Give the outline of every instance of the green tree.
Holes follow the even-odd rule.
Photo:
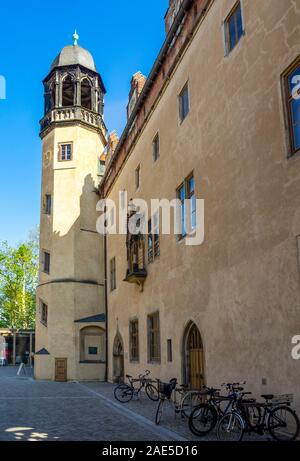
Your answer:
[[[35,294],[38,278],[38,232],[35,231],[30,234],[28,241],[20,244],[15,247],[9,246],[7,242],[0,243],[0,327],[15,328],[33,328],[35,324],[35,313],[36,305]]]

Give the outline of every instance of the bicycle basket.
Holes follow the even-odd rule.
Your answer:
[[[176,385],[176,381],[171,380],[169,383],[166,383],[159,381],[158,386],[159,393],[160,395],[168,398],[169,399],[170,399],[172,392],[175,389]]]

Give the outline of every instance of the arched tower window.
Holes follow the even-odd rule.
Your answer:
[[[46,114],[56,105],[55,90],[55,85],[46,85],[45,88],[45,114]]]
[[[68,76],[64,79],[62,89],[62,106],[66,107],[67,106],[73,106],[74,104],[74,94],[75,92],[74,83],[71,78],[72,77]]]
[[[90,82],[87,78],[86,78],[82,80],[81,85],[81,106],[89,110],[93,109],[92,108],[92,88]]]

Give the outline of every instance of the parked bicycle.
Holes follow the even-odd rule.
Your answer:
[[[221,386],[223,388],[227,391],[227,395],[220,395],[221,389],[210,388],[205,386],[203,388],[203,395],[207,399],[194,408],[189,417],[189,427],[192,433],[200,437],[207,435],[214,430],[219,420],[230,411],[235,400],[236,392],[240,392],[243,402],[255,402],[254,399],[245,398],[252,393],[248,392],[243,392],[243,388],[240,385],[240,383],[228,383]],[[256,410],[255,407],[252,411],[251,418],[259,417],[259,415],[255,414]]]
[[[144,374],[140,374],[138,378],[134,378],[130,375],[126,375],[127,380],[128,378],[128,383],[122,383],[117,386],[114,391],[114,395],[116,399],[121,403],[127,403],[132,400],[134,396],[138,398],[140,397],[142,390],[144,390],[149,399],[153,401],[158,401],[159,397],[157,388],[155,384],[157,382],[149,378],[150,372],[149,370],[146,370]],[[134,386],[138,383],[137,387]]]
[[[182,385],[176,388],[177,382],[176,378],[172,378],[169,383],[164,383],[158,380],[159,399],[159,403],[157,409],[155,421],[157,425],[161,422],[163,416],[164,408],[166,404],[170,404],[175,415],[179,414],[182,418],[189,417],[195,406],[198,405],[202,398],[201,391],[197,390],[189,390],[187,385]]]
[[[288,395],[276,396],[272,394],[268,394],[260,396],[266,401],[262,403],[254,402],[243,402],[241,398],[241,394],[236,393],[235,401],[229,413],[224,415],[219,421],[217,429],[217,434],[218,440],[225,441],[241,441],[246,432],[252,432],[263,436],[267,431],[276,441],[291,441],[296,440],[300,432],[300,424],[296,412],[290,407],[293,400],[293,395]],[[259,417],[255,419],[251,418],[251,414],[253,413],[253,409]]]

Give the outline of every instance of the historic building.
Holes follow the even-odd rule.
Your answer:
[[[106,346],[105,338],[104,269],[103,239],[96,231],[96,220],[97,188],[103,173],[103,163],[101,159],[106,143],[106,130],[103,120],[104,85],[90,53],[77,45],[78,36],[75,32],[73,45],[64,47],[51,66],[50,72],[44,81],[45,97],[45,114],[41,121],[42,155],[42,176],[40,242],[40,251],[41,255],[39,285],[37,291],[37,313],[35,375],[37,379],[54,379],[58,380],[75,379],[86,380],[105,379]]]
[[[300,257],[300,102],[296,76],[300,74],[300,2],[293,0],[281,2],[270,0],[172,0],[165,19],[167,36],[147,80],[139,73],[132,79],[128,109],[128,122],[119,140],[115,132],[109,138],[106,172],[100,186],[101,196],[125,204],[125,190],[129,199],[141,198],[145,200],[179,198],[183,206],[185,199],[205,199],[204,243],[196,246],[185,245],[195,225],[192,206],[189,230],[183,226],[179,235],[162,235],[159,215],[149,216],[148,232],[135,235],[108,235],[107,240],[107,285],[108,379],[113,382],[127,374],[137,375],[148,368],[153,376],[166,380],[174,377],[196,388],[205,383],[216,387],[225,381],[244,380],[257,392],[293,392],[300,406],[300,363],[292,358],[292,337],[300,333]],[[128,219],[137,211],[131,208],[127,211]]]
[[[246,380],[254,392],[294,393],[300,408],[300,362],[292,358],[292,338],[300,333],[300,100],[297,76],[300,72],[300,5],[298,0],[275,1],[270,0],[171,0],[165,19],[166,37],[148,78],[138,71],[132,78],[127,109],[127,124],[120,138],[115,131],[108,136],[102,119],[104,87],[90,54],[75,43],[61,51],[45,80],[45,115],[41,122],[43,157],[40,284],[37,293],[36,377],[47,379],[123,379],[126,372],[136,376],[147,368],[154,377],[167,380],[173,377],[197,389],[204,383],[214,386],[233,380]],[[134,200],[177,199],[182,213],[188,198],[191,203],[187,220],[176,234],[166,235],[162,233],[162,215],[159,211],[147,216],[134,206]],[[103,238],[96,231],[98,196],[112,200],[125,215],[125,232]],[[138,216],[140,221],[146,220],[147,230],[136,234],[130,228],[131,219]],[[204,224],[199,223],[195,207],[196,199],[204,200]],[[205,240],[197,245],[186,245],[200,226]],[[118,215],[110,212],[107,221],[119,225]]]

